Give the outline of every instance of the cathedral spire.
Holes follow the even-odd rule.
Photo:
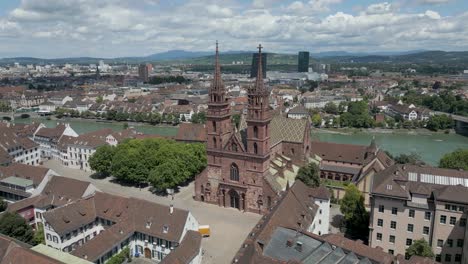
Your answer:
[[[257,47],[259,51],[258,56],[258,60],[257,75],[256,79],[255,90],[258,92],[263,92],[264,90],[263,74],[262,63],[262,53],[261,51],[263,47],[260,43],[258,47]]]
[[[218,41],[216,41],[216,45],[215,62],[215,69],[213,81],[211,88],[212,92],[219,91],[224,91],[224,84],[221,77],[221,70],[219,60],[219,56]]]

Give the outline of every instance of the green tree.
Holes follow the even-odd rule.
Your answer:
[[[299,169],[296,179],[300,180],[308,186],[312,187],[316,187],[320,186],[320,180],[319,173],[320,175],[320,170],[319,166],[315,163],[314,162],[310,162],[309,164]]]
[[[0,197],[0,212],[2,212],[6,210],[8,206],[8,204],[4,199]]]
[[[414,165],[418,164],[422,164],[424,163],[421,159],[420,155],[417,153],[413,152],[409,154],[405,154],[403,153],[396,156],[391,155],[387,150],[385,153],[397,163],[400,164],[410,164]]]
[[[313,125],[317,127],[321,125],[322,121],[322,119],[320,115],[320,114],[317,113],[312,115],[312,119],[311,120]]]
[[[130,259],[130,251],[128,247],[125,247],[122,251],[115,255],[110,258],[106,263],[107,264],[120,264],[124,263],[126,259]]]
[[[327,113],[332,114],[338,114],[338,106],[333,102],[328,102],[324,107],[324,111]]]
[[[104,176],[108,176],[111,172],[111,165],[115,152],[115,147],[113,147],[109,145],[105,145],[98,147],[94,154],[89,158],[89,164],[92,170],[93,170],[99,173]]]
[[[35,231],[33,241],[34,239],[34,244],[45,244],[45,240],[44,229],[42,224],[38,224],[37,226],[37,230]]]
[[[100,104],[101,103],[103,102],[103,98],[100,94],[96,99],[96,103]]]
[[[432,249],[428,242],[423,238],[421,238],[421,239],[413,241],[413,244],[406,249],[406,253],[411,257],[412,256],[418,256],[432,258],[434,257],[434,252],[433,254]]]
[[[459,149],[451,153],[445,154],[441,159],[439,163],[439,167],[442,168],[454,169],[467,171],[468,169],[468,149]]]
[[[364,241],[367,241],[369,230],[369,213],[366,211],[364,203],[364,197],[354,184],[349,184],[344,191],[346,191],[344,196],[340,203],[340,210],[343,214],[346,227],[346,235],[354,239],[360,239]]]
[[[27,224],[24,218],[15,213],[7,212],[1,216],[0,221],[0,233],[12,237],[21,241],[30,244],[34,243],[33,237],[34,239],[34,233],[30,225]]]

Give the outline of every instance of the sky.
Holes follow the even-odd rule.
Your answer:
[[[130,56],[144,56],[169,50],[208,51],[214,50],[215,40],[219,41],[221,51],[254,50],[261,42],[266,52],[294,53],[300,50],[307,50],[313,53],[329,51],[368,52],[422,50],[440,50],[455,51],[468,50],[468,0],[396,0],[392,1],[362,0],[154,0],[0,0],[0,57],[20,57],[58,58],[87,56],[110,58]]]

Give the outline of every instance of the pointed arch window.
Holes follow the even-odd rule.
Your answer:
[[[217,141],[215,137],[213,137],[213,147],[216,148],[217,148]]]
[[[256,126],[254,126],[253,130],[254,138],[258,138],[258,127]]]
[[[235,181],[239,181],[239,170],[237,165],[233,163],[232,165],[231,163],[230,174],[230,180]]]
[[[258,154],[258,146],[256,142],[254,142],[253,146],[254,150],[254,154]]]
[[[216,132],[217,128],[216,122],[214,121],[212,121],[213,131]]]

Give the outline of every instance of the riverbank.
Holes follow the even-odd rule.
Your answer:
[[[428,135],[451,134],[456,134],[455,130],[452,129],[448,130],[431,131],[431,130],[421,128],[417,129],[392,129],[370,128],[365,129],[355,128],[312,128],[312,132],[323,133],[335,134],[342,135],[349,135],[362,133],[375,134],[396,134],[419,135]]]
[[[440,159],[444,154],[452,152],[459,148],[468,149],[468,138],[454,133],[446,134],[443,131],[439,132],[434,132],[427,130],[409,130],[405,129],[391,130],[388,132],[382,129],[316,129],[314,128],[311,133],[312,140],[337,143],[348,144],[369,145],[373,137],[380,148],[388,151],[393,155],[416,153],[420,156],[423,161],[431,165],[437,166]],[[55,127],[58,121],[69,123],[74,130],[80,134],[94,131],[105,128],[110,128],[116,131],[123,130],[125,122],[96,122],[96,120],[68,118],[57,120],[48,120],[45,118],[19,119],[14,122],[19,123],[24,123],[39,122],[43,123],[48,127]],[[137,123],[128,123],[140,133],[167,136],[176,136],[179,127],[163,125],[155,126],[147,124]]]

